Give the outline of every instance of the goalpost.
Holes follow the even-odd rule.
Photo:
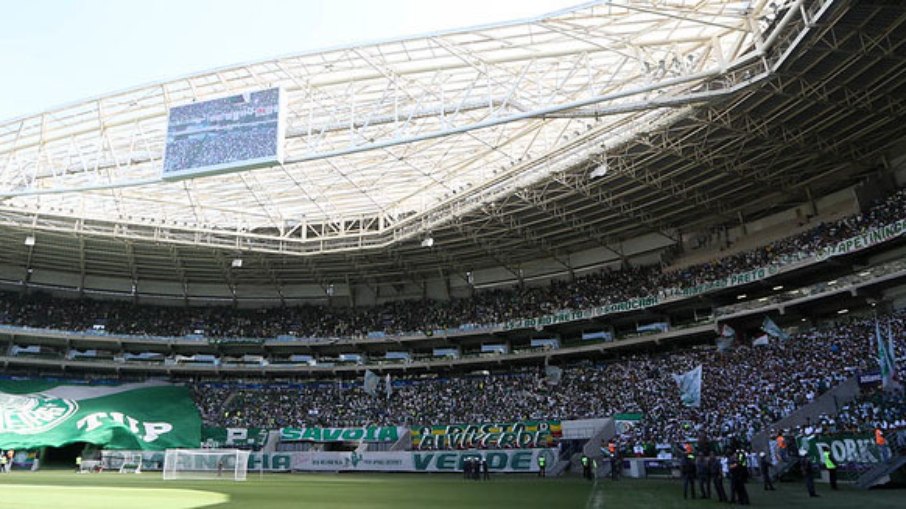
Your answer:
[[[188,479],[193,480],[231,480],[242,481],[246,480],[250,452],[237,449],[166,449],[163,468],[163,480],[170,480]]]

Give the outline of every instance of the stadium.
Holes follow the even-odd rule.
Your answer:
[[[334,48],[204,71],[0,122],[0,483],[5,501],[20,507],[261,507],[693,507],[703,498],[772,507],[901,507],[906,470],[906,260],[906,8],[896,0],[601,0],[522,20]]]

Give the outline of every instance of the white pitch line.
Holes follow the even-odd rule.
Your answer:
[[[600,489],[598,485],[598,480],[596,477],[593,483],[592,491],[589,496],[585,505],[585,509],[600,509],[604,507],[604,496],[603,489]]]

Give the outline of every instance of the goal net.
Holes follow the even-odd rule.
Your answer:
[[[166,449],[163,468],[163,480],[191,479],[232,480],[242,481],[246,480],[249,455],[249,451],[234,449]]]
[[[104,470],[111,471],[117,471],[120,473],[141,473],[143,459],[141,454],[129,451],[105,451],[101,452],[101,464]]]

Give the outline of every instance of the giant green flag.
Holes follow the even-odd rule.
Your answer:
[[[201,420],[197,409],[186,387],[159,382],[99,386],[67,385],[45,380],[0,380],[0,448],[24,449],[51,446],[57,447],[76,442],[86,442],[112,449],[162,450],[169,448],[197,448],[200,444]]]

